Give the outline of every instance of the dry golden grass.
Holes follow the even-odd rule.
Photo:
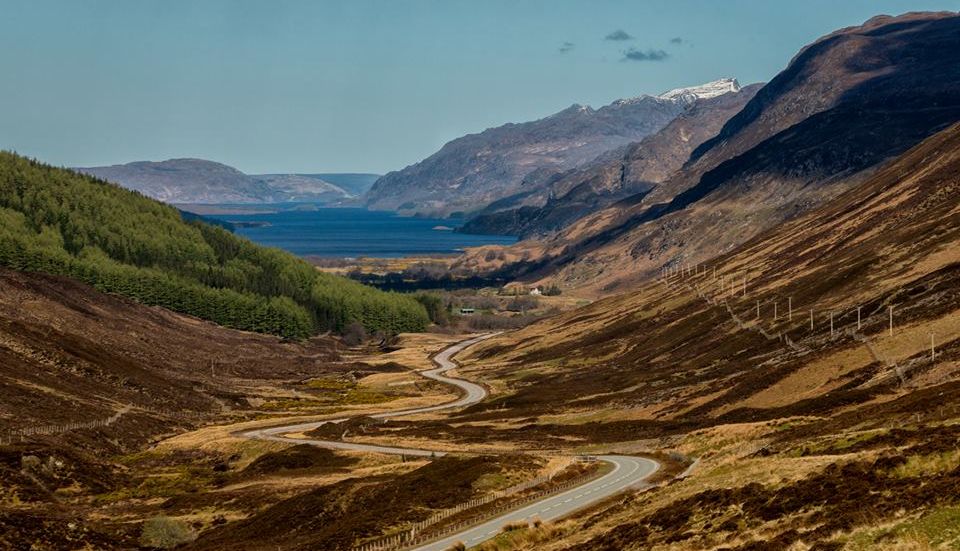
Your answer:
[[[566,533],[567,526],[563,524],[545,523],[535,521],[531,523],[510,523],[504,526],[498,536],[471,549],[475,551],[513,551],[533,549],[539,549],[541,545],[551,540],[555,540]]]
[[[741,401],[719,408],[711,413],[718,415],[739,407],[769,408],[787,405],[801,400],[818,396],[831,391],[843,384],[842,376],[870,364],[874,361],[868,350],[862,345],[856,344],[855,346],[844,348],[816,360],[778,381],[773,385]]]
[[[942,343],[960,338],[960,308],[939,318],[906,325],[895,325],[895,331],[892,337],[885,332],[876,336],[874,342],[879,352],[892,361],[901,361],[908,357],[929,352],[930,338],[930,333],[934,334],[935,345],[942,345]]]

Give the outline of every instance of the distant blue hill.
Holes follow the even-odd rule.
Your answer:
[[[311,177],[318,178],[335,185],[357,196],[364,194],[370,189],[375,181],[382,176],[378,174],[364,173],[320,173],[304,175]]]

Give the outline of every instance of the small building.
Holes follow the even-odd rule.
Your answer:
[[[461,315],[472,315],[476,312],[474,308],[460,308],[459,312],[460,312]]]
[[[531,295],[538,296],[542,295],[542,292],[539,287],[536,287],[532,289],[529,294]]]

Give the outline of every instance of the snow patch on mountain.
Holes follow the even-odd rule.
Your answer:
[[[740,86],[738,82],[735,78],[724,78],[696,86],[673,89],[659,95],[659,98],[676,100],[693,99],[706,99],[716,97],[728,93],[740,91]]]
[[[620,107],[645,102],[672,102],[684,104],[688,104],[700,99],[706,99],[716,97],[728,93],[740,91],[740,86],[736,78],[725,78],[695,86],[674,89],[656,96],[646,94],[630,98],[619,99],[611,103],[610,107]]]

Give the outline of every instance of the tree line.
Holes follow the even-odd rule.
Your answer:
[[[81,280],[103,291],[124,295],[145,304],[161,306],[230,327],[301,339],[324,330],[339,331],[352,322],[360,322],[368,331],[391,333],[423,330],[429,321],[425,308],[411,296],[377,290],[339,276],[318,272],[312,265],[284,251],[259,246],[224,229],[197,220],[185,221],[177,209],[94,177],[46,165],[9,152],[0,152],[0,264],[14,269],[62,275]]]

